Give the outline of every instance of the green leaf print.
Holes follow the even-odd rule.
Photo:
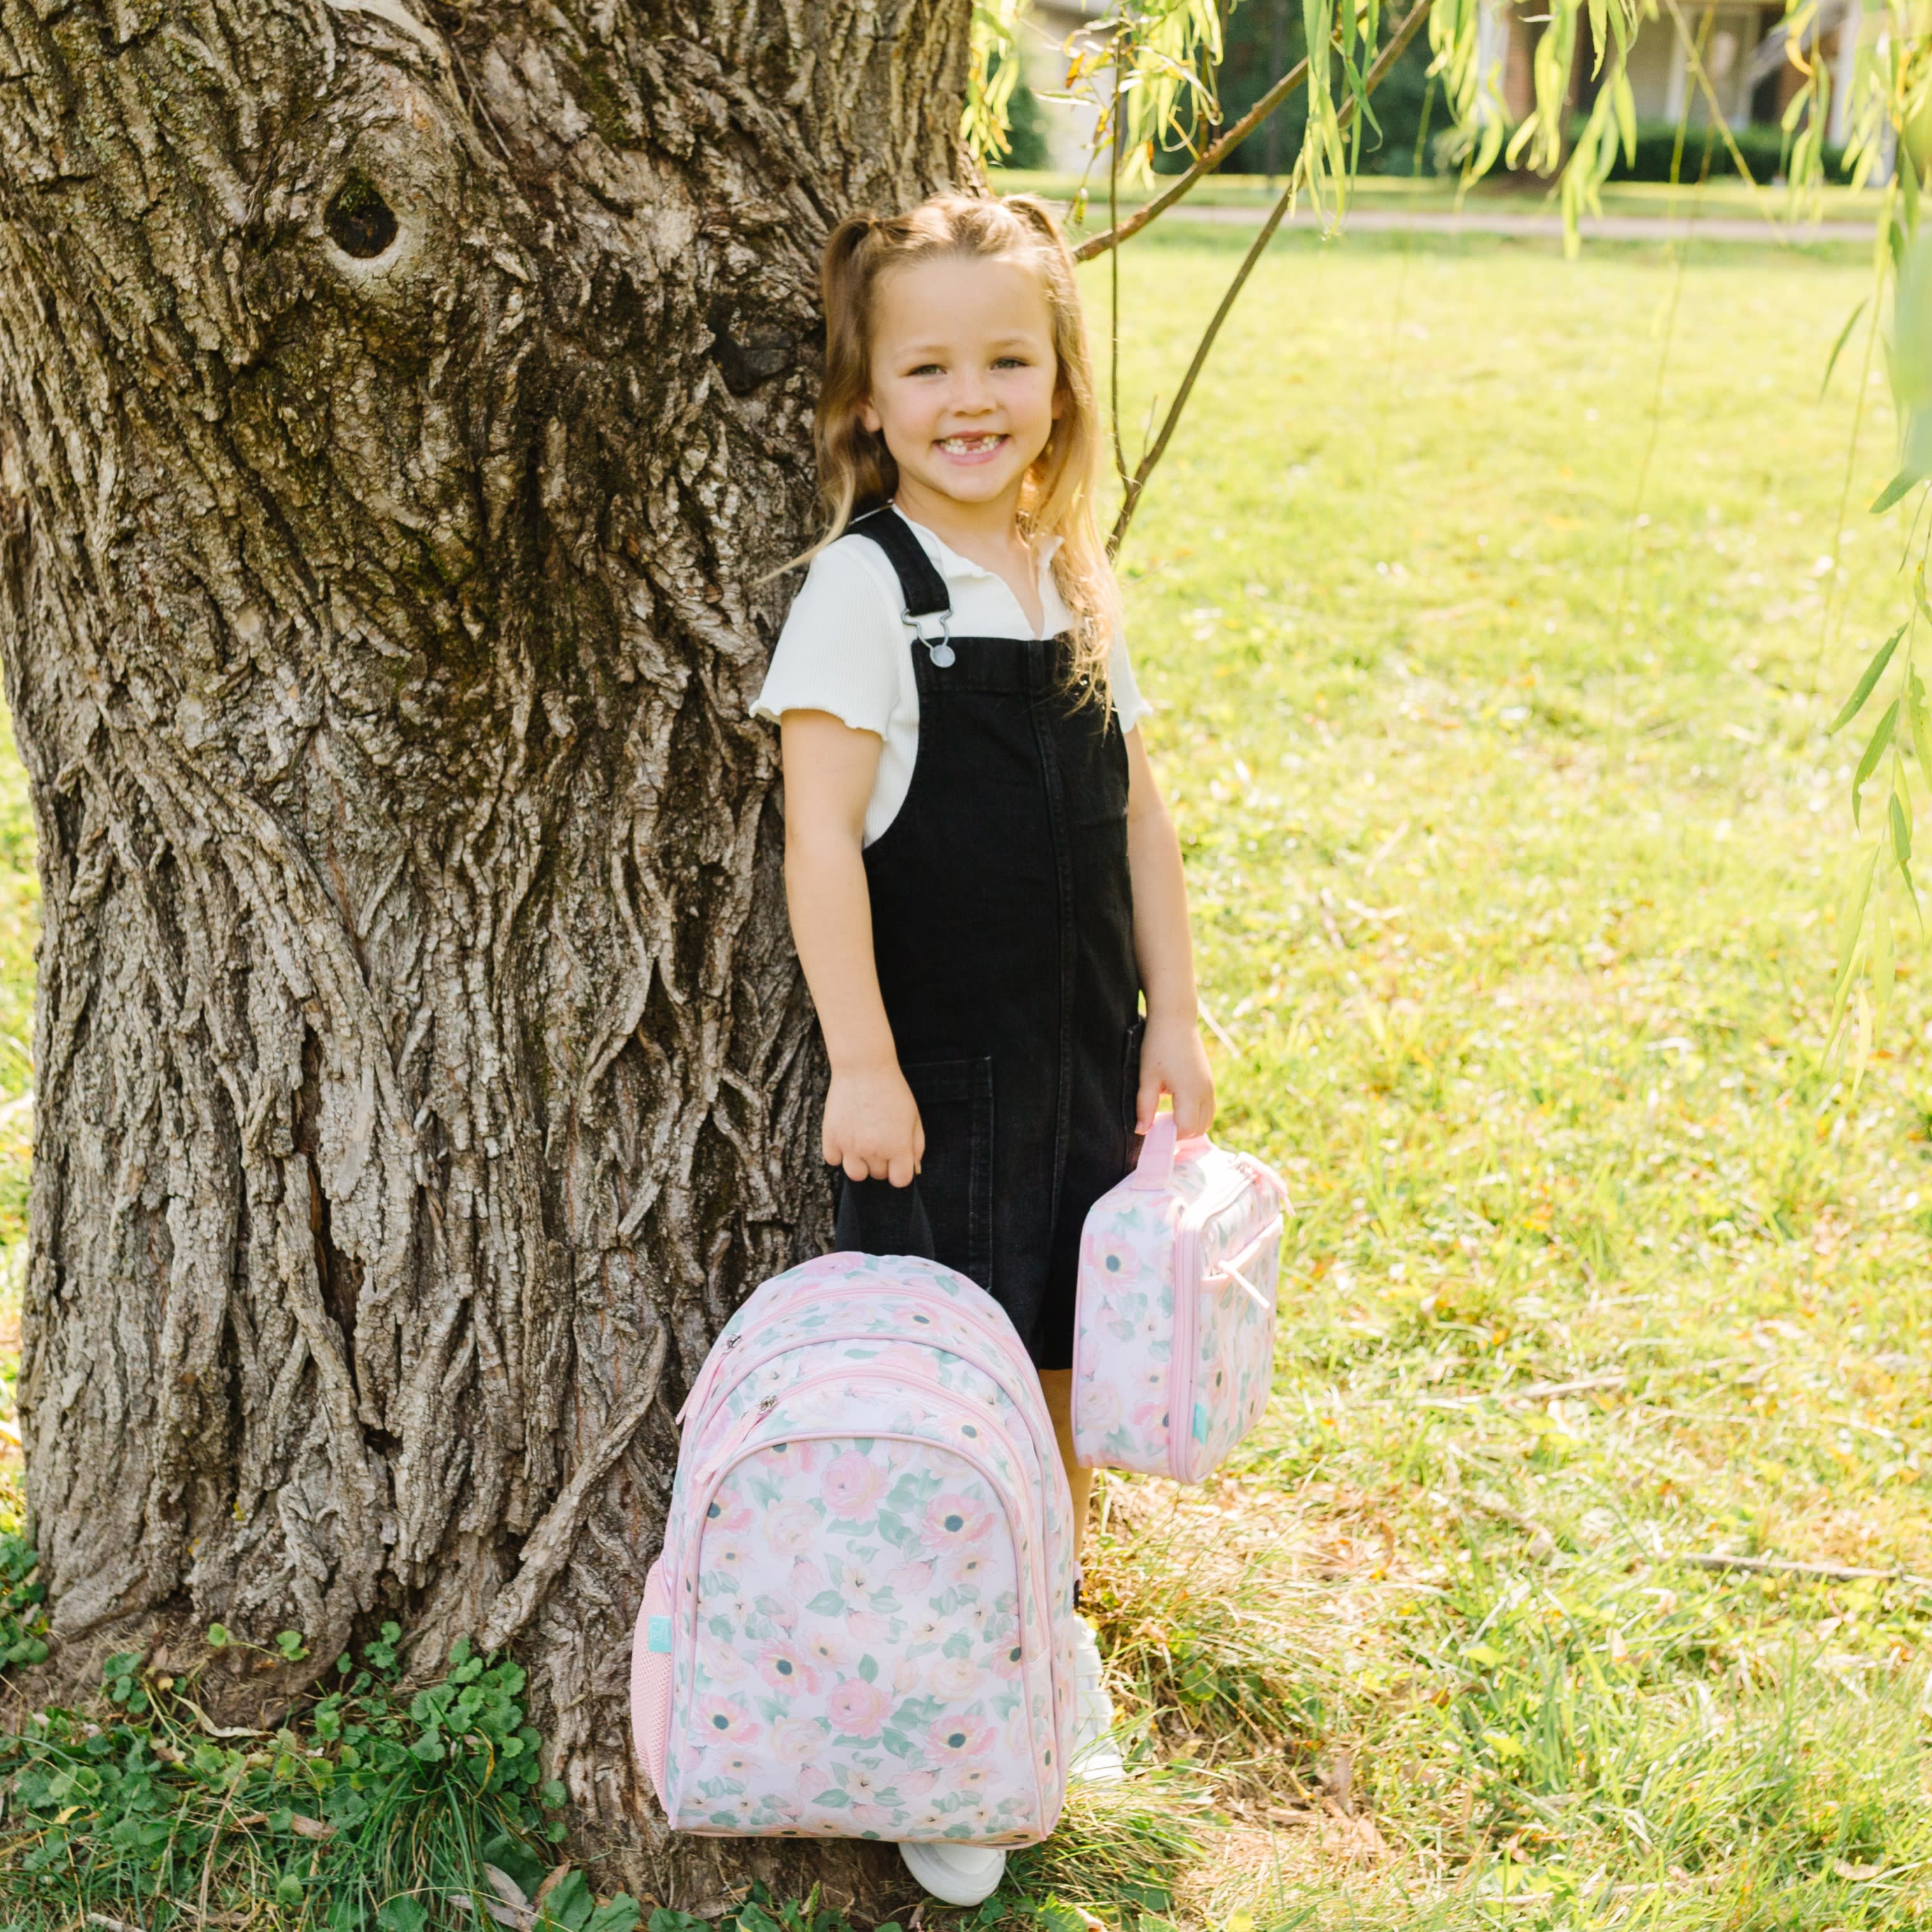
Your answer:
[[[878,1673],[878,1666],[876,1659],[868,1653],[862,1656],[856,1667],[860,1678],[868,1683],[875,1682]]]

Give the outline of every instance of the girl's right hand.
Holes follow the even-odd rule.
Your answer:
[[[823,1133],[824,1157],[853,1180],[886,1179],[896,1188],[909,1186],[920,1167],[925,1142],[917,1104],[899,1067],[896,1062],[886,1066],[832,1074],[824,1111]]]

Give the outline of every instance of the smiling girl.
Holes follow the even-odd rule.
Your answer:
[[[816,442],[829,528],[786,622],[755,712],[781,723],[790,922],[831,1060],[823,1151],[842,1172],[838,1245],[873,1253],[926,1252],[981,1283],[1006,1309],[1039,1369],[1082,1526],[1091,1478],[1072,1461],[1068,1408],[1078,1241],[1088,1208],[1126,1174],[1165,1092],[1184,1136],[1205,1132],[1214,1113],[1213,1082],[1201,1046],[1180,854],[1140,740],[1141,698],[1120,631],[1118,594],[1094,518],[1100,434],[1072,262],[1050,212],[1037,200],[938,196],[898,217],[848,219],[830,238],[822,272],[828,336]],[[902,1847],[915,1876],[949,1903],[975,1904],[998,1886],[1005,1854],[992,1847],[924,1843]],[[1084,1624],[1078,1649],[1080,1765],[1092,1776],[1120,1774],[1096,1647]]]

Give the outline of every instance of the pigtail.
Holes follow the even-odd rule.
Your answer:
[[[881,232],[891,224],[868,212],[848,217],[836,226],[826,242],[821,262],[820,284],[826,320],[825,370],[814,418],[814,439],[825,526],[812,556],[840,536],[854,514],[890,501],[898,487],[898,471],[880,435],[865,428],[859,413],[869,387],[868,311],[880,262]]]

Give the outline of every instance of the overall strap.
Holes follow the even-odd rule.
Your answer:
[[[863,536],[880,546],[895,571],[901,587],[904,620],[918,628],[918,619],[950,615],[950,600],[945,582],[908,522],[890,503],[850,520],[845,533]]]

